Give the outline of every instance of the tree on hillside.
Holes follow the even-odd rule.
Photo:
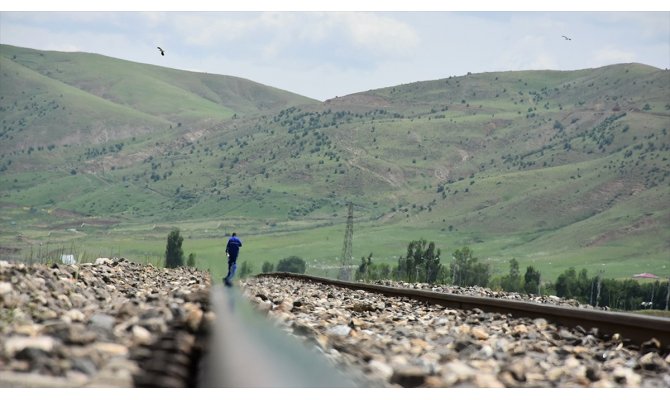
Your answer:
[[[592,286],[593,280],[589,278],[587,270],[584,267],[580,272],[577,278],[577,298],[580,302],[587,303],[589,299]]]
[[[441,251],[435,248],[434,242],[427,243],[424,239],[416,241],[411,241],[408,246],[406,256],[399,258],[397,270],[396,269],[397,278],[409,282],[425,282],[432,283],[436,282],[441,273],[442,267],[440,256]]]
[[[472,250],[466,246],[461,249],[457,249],[452,255],[453,259],[450,265],[450,275],[453,284],[460,286],[478,286],[485,287],[487,286],[491,275],[489,265],[479,262],[473,254]]]
[[[182,247],[183,239],[178,228],[174,228],[168,236],[167,241],[165,257],[165,267],[172,268],[184,265],[184,257]]]
[[[576,296],[577,290],[577,278],[575,268],[571,267],[559,275],[556,281],[555,285],[556,295],[563,298],[572,298]]]
[[[372,263],[372,253],[370,253],[368,257],[361,257],[361,263],[355,273],[355,280],[371,281],[387,279],[391,279],[391,273],[392,269],[390,265],[385,263],[378,264]]]
[[[306,262],[299,257],[295,256],[291,256],[280,260],[277,265],[277,272],[290,272],[303,274],[306,269]]]
[[[637,281],[629,279],[624,280],[608,279],[602,280],[602,288],[601,297],[599,305],[617,309],[629,310],[642,308],[642,303],[651,300],[650,292],[646,294]]]
[[[440,249],[435,249],[435,245],[434,242],[430,242],[427,249],[425,250],[423,259],[424,261],[424,267],[426,278],[426,282],[433,283],[437,281],[441,274],[443,267],[440,260],[440,256],[441,252]]]
[[[593,280],[589,279],[588,274],[586,269],[582,269],[578,276],[574,267],[570,267],[569,269],[560,274],[556,281],[555,285],[556,295],[565,298],[574,298],[581,302],[588,302],[591,295]]]
[[[392,267],[386,263],[376,264],[372,263],[368,271],[368,280],[379,280],[390,279],[391,275]]]
[[[406,256],[402,256],[399,258],[397,271],[398,279],[410,282],[416,282],[423,281],[419,275],[419,267],[423,253],[423,248],[426,242],[424,239],[417,241],[412,241],[408,244]]]
[[[368,273],[370,265],[372,265],[372,253],[370,253],[368,257],[361,257],[361,262],[355,274],[355,280],[367,280],[368,278]]]
[[[624,296],[622,307],[624,310],[628,310],[639,309],[642,301],[644,301],[643,295],[641,292],[639,282],[629,279],[623,281],[622,293],[623,291],[623,298]]]
[[[468,271],[475,260],[472,253],[469,248],[465,247],[457,250],[452,254],[453,259],[450,265],[450,274],[451,280],[453,284],[459,286],[464,285],[465,277],[468,273]]]
[[[541,279],[540,271],[536,270],[533,266],[528,266],[525,273],[524,278],[524,291],[528,294],[539,294],[540,284],[540,277]]]
[[[509,274],[504,276],[501,281],[501,285],[504,290],[510,292],[521,292],[521,278],[519,269],[519,265],[518,261],[513,257],[509,262]]]

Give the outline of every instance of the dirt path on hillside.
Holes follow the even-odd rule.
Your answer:
[[[451,173],[450,165],[442,165],[444,166],[439,166],[435,168],[434,172],[434,176],[438,179],[442,181],[447,181]],[[461,162],[465,162],[470,158],[470,154],[465,150],[458,148],[455,149],[459,154],[461,158]]]
[[[364,148],[355,148],[345,143],[339,142],[343,149],[351,154],[351,158],[345,161],[351,167],[356,168],[378,178],[379,179],[389,184],[392,187],[399,188],[407,185],[402,174],[393,174],[392,171],[387,174],[383,174],[373,170],[361,164],[360,160],[364,154],[367,155],[368,153]]]
[[[470,158],[470,154],[465,150],[457,148],[458,149],[456,149],[461,157],[461,162],[465,162]]]

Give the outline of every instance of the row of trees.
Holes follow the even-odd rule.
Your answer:
[[[442,278],[442,266],[440,258],[441,254],[440,250],[435,248],[434,242],[427,243],[424,239],[417,241],[413,241],[409,243],[406,256],[399,258],[396,274],[397,279],[409,282],[426,282],[433,283]]]
[[[448,283],[460,286],[479,286],[486,287],[493,283],[500,286],[507,291],[534,293],[540,293],[540,273],[532,265],[527,268],[525,274],[521,276],[518,263],[514,258],[510,262],[510,273],[504,277],[492,280],[491,266],[478,260],[471,249],[467,247],[455,250],[452,254],[452,260],[447,268],[441,264],[441,250],[436,248],[435,244],[422,239],[410,242],[405,256],[400,257],[396,269],[385,263],[378,264],[372,263],[372,254],[363,258],[355,275],[355,280],[368,280],[393,279],[411,282]]]
[[[644,308],[667,309],[670,301],[670,284],[658,281],[640,284],[637,280],[629,280],[602,279],[601,275],[589,277],[586,269],[580,270],[579,275],[573,267],[559,275],[555,282],[541,282],[541,272],[532,266],[527,266],[523,275],[518,261],[514,258],[509,261],[509,272],[503,276],[492,277],[491,269],[489,265],[478,260],[471,249],[467,247],[455,250],[452,254],[452,259],[448,266],[442,265],[440,258],[441,252],[433,242],[428,243],[424,240],[410,241],[405,255],[399,258],[398,264],[395,268],[385,263],[375,264],[372,259],[372,254],[362,258],[355,275],[356,280],[372,281],[386,279],[402,280],[408,282],[446,283],[461,286],[474,286],[489,287],[495,290],[531,294],[553,294],[565,298],[573,298],[583,303],[618,309],[629,310]]]
[[[362,257],[354,278],[358,280],[370,281],[391,279],[410,282],[445,283],[460,286],[472,286],[489,287],[506,291],[531,294],[554,294],[560,297],[575,299],[582,303],[617,309],[630,310],[643,308],[660,309],[667,308],[670,301],[670,285],[657,281],[641,284],[637,281],[630,279],[625,280],[603,279],[601,274],[590,278],[587,269],[582,269],[578,274],[575,268],[570,268],[559,275],[555,282],[541,283],[541,273],[532,266],[528,266],[523,275],[518,261],[514,258],[509,261],[509,272],[504,276],[492,277],[490,265],[480,262],[471,249],[467,247],[456,249],[448,266],[444,266],[441,261],[441,250],[437,248],[434,243],[422,239],[409,242],[405,256],[401,256],[396,267],[383,263],[374,263],[372,252],[366,257]],[[165,267],[175,267],[184,265],[183,240],[178,229],[174,228],[168,236],[165,257]],[[306,262],[298,256],[290,256],[279,261],[276,266],[266,261],[261,268],[264,273],[276,271],[281,272],[306,273]],[[243,278],[250,275],[254,268],[245,260],[241,265],[239,276]],[[195,267],[195,253],[190,253],[186,265]]]
[[[670,284],[656,280],[644,283],[631,279],[621,280],[609,279],[602,279],[602,273],[589,278],[587,270],[583,268],[578,274],[575,268],[571,267],[559,276],[553,286],[556,296],[576,299],[582,303],[586,303],[596,306],[604,306],[617,309],[629,310],[640,309],[667,309],[670,301]]]
[[[264,262],[261,268],[263,273],[267,273],[275,271],[280,272],[290,272],[304,274],[306,270],[306,262],[298,256],[291,256],[278,261],[277,266],[267,261]],[[247,261],[243,261],[238,272],[239,278],[242,279],[251,275],[252,275],[254,268],[252,264]]]
[[[515,258],[512,258],[509,262],[509,273],[506,275],[496,279],[497,278],[492,279],[491,286],[498,288],[498,287],[505,291],[510,292],[533,294],[541,294],[541,275],[539,270],[532,266],[528,266],[522,277],[519,264]]]

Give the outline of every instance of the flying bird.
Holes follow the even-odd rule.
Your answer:
[[[157,47],[161,54],[161,56],[164,56],[164,51],[161,47]]]
[[[572,40],[572,39],[564,35],[561,36],[564,38],[564,39],[569,41]]]

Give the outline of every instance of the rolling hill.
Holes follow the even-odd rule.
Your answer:
[[[131,62],[95,54],[43,51],[0,45],[0,67],[2,71],[3,139],[8,147],[27,148],[36,144],[49,145],[96,143],[147,135],[178,128],[187,124],[191,127],[208,126],[227,120],[265,111],[277,111],[295,104],[316,103],[314,100],[240,78],[183,71]],[[21,135],[22,131],[28,131],[29,135]]]
[[[554,276],[566,266],[606,269],[610,276],[627,276],[641,269],[666,276],[670,253],[670,137],[670,72],[639,64],[623,64],[577,71],[517,71],[474,74],[371,90],[320,102],[237,78],[172,70],[90,54],[48,52],[1,46],[0,202],[2,230],[0,244],[6,253],[24,254],[41,242],[76,243],[107,250],[116,246],[139,255],[160,255],[170,226],[180,226],[207,263],[215,264],[215,250],[207,248],[232,229],[254,238],[247,257],[256,265],[291,255],[305,256],[314,265],[338,265],[347,203],[353,201],[356,220],[354,260],[373,251],[377,259],[392,263],[409,241],[422,237],[439,245],[445,254],[467,244],[502,273],[509,258],[536,265]],[[101,238],[113,244],[94,246]]]

